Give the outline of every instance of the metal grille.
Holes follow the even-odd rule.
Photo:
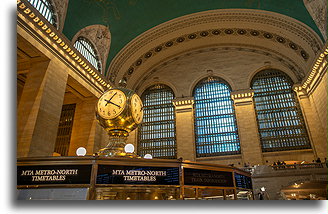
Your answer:
[[[67,105],[63,105],[60,119],[59,124],[56,141],[55,148],[55,152],[59,153],[62,156],[67,156],[68,154],[69,147],[71,135],[73,124],[74,116],[76,105],[77,104],[69,104]]]
[[[101,66],[96,53],[95,49],[90,41],[83,37],[79,37],[74,44],[74,46],[85,58],[87,60],[100,72],[101,72]]]
[[[172,101],[174,97],[173,91],[167,86],[158,84],[149,88],[143,93],[141,98],[143,102],[144,108],[144,115],[143,122],[139,129],[138,154],[142,156],[146,154],[151,154],[154,158],[159,158],[176,159],[176,147],[175,124],[175,118],[174,107]]]
[[[292,89],[292,81],[285,73],[275,70],[266,70],[259,73],[253,78],[252,85],[252,89],[254,89],[254,98],[257,120],[261,143],[263,152],[300,149],[310,148],[310,144],[302,114],[298,102]]]
[[[231,94],[231,90],[228,84],[223,80],[217,77],[209,77],[200,81],[196,86],[194,90],[195,111],[195,124],[196,150],[196,156],[201,157],[216,156],[238,154],[240,153],[240,145],[234,109],[233,102],[230,95]]]
[[[36,8],[40,13],[43,16],[53,25],[56,27],[56,16],[55,16],[53,7],[49,1],[45,0],[28,0],[34,8]]]

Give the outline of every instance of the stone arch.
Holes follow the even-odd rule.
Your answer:
[[[57,28],[61,33],[63,31],[66,16],[68,5],[68,0],[48,0],[51,1],[54,7],[55,12],[57,17]]]
[[[278,67],[270,65],[266,65],[257,69],[250,73],[247,80],[249,87],[250,88],[251,88],[251,84],[253,79],[256,75],[258,73],[264,70],[268,69],[272,69],[280,71],[286,74],[293,82],[295,84],[299,82],[298,78],[296,77],[294,73],[289,70],[282,67]]]
[[[211,70],[210,70],[206,72],[208,73],[206,74],[200,75],[199,77],[195,78],[194,82],[191,83],[193,84],[190,84],[189,92],[190,90],[190,96],[193,96],[193,93],[195,88],[200,81],[207,77],[214,76],[212,77],[217,77],[225,81],[231,89],[231,91],[237,90],[232,80],[228,77],[224,75],[217,72],[215,72]]]
[[[154,85],[161,84],[161,85],[165,85],[171,89],[173,91],[174,97],[177,97],[177,90],[175,86],[169,82],[165,81],[154,81],[152,82],[147,84],[143,86],[143,87],[138,90],[137,91],[137,92],[140,96],[149,88]]]

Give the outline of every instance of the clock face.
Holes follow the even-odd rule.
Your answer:
[[[125,107],[126,103],[126,97],[124,93],[122,91],[114,89],[104,93],[100,98],[97,104],[97,109],[100,116],[105,119],[112,119],[116,117],[121,114]]]
[[[131,98],[131,109],[133,118],[137,124],[141,123],[141,122],[143,118],[143,106],[142,102],[140,98],[137,94],[133,94]]]

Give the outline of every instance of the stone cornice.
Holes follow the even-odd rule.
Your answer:
[[[51,49],[51,51],[56,53],[56,55],[59,59],[67,64],[69,64],[73,71],[75,71],[78,75],[83,77],[86,80],[98,90],[102,92],[106,90],[111,87],[111,85],[104,76],[97,71],[71,44],[69,40],[46,20],[30,3],[25,0],[17,0],[17,12],[18,22],[26,31],[28,28],[30,34],[32,33],[34,37],[38,39],[42,45],[46,46],[47,49]]]
[[[325,49],[321,51],[318,55],[314,63],[313,64],[311,72],[308,75],[301,84],[298,84],[294,85],[294,90],[298,95],[300,97],[311,95],[320,82],[321,82],[322,78],[327,71],[327,60],[328,50],[328,46],[326,43]]]

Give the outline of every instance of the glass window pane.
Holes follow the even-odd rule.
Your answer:
[[[304,149],[310,148],[310,144],[303,118],[298,101],[295,97],[292,87],[293,83],[291,79],[284,73],[276,70],[265,70],[260,72],[253,78],[252,85],[252,89],[254,89],[254,100],[260,138],[263,152],[279,151],[283,150]]]
[[[49,23],[50,23],[56,27],[56,17],[54,13],[53,7],[50,3],[49,1],[45,0],[28,0],[31,5],[38,10],[41,15],[49,21]]]
[[[209,77],[200,81],[196,86],[194,90],[195,112],[195,126],[196,148],[196,156],[201,157],[226,155],[239,154],[240,152],[240,146],[236,121],[233,103],[230,94],[231,94],[231,90],[228,84],[222,79],[215,77]]]
[[[68,154],[70,144],[71,136],[73,125],[75,110],[76,108],[76,104],[65,104],[67,105],[63,105],[60,119],[58,128],[57,135],[54,152],[58,153],[62,156],[67,156]]]
[[[100,73],[101,71],[101,69],[99,60],[97,56],[96,51],[94,47],[91,42],[87,39],[83,37],[79,37],[74,44],[74,47],[83,55],[85,59],[91,63]]]
[[[172,101],[174,97],[173,91],[169,87],[165,85],[156,85],[149,88],[142,94],[141,98],[143,102],[144,108],[144,115],[143,122],[139,128],[138,153],[142,157],[146,154],[151,154],[152,157],[163,158],[176,159],[176,148],[175,125],[175,118],[174,107]]]

